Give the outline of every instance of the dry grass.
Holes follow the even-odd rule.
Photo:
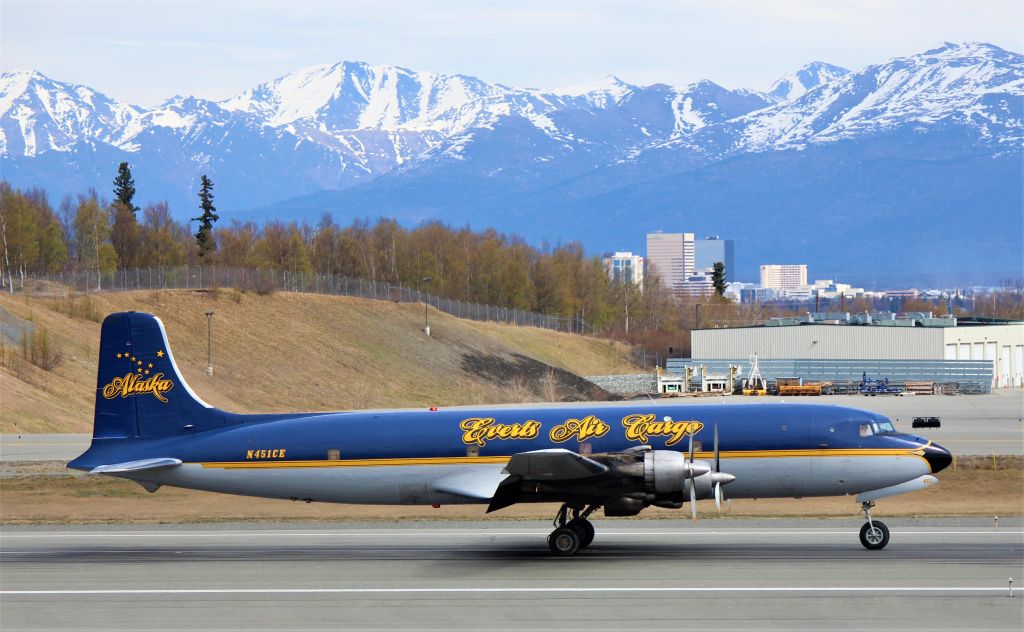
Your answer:
[[[108,523],[164,523],[261,520],[276,521],[438,519],[483,519],[486,510],[480,505],[429,507],[397,507],[306,503],[241,497],[169,488],[150,494],[133,482],[105,477],[59,476],[32,476],[0,480],[0,524]],[[1024,469],[1001,470],[965,469],[940,473],[940,485],[923,491],[879,501],[875,516],[1018,516],[1024,514]],[[726,515],[734,517],[855,517],[859,508],[851,497],[801,499],[736,500]],[[557,507],[549,504],[517,505],[487,517],[501,519],[551,519]],[[640,516],[648,519],[689,517],[688,508],[683,510],[647,509]],[[717,514],[711,500],[698,503],[702,518],[714,518]]]
[[[237,412],[277,412],[539,401],[545,397],[540,384],[503,384],[463,370],[464,354],[513,358],[517,353],[578,375],[633,371],[626,347],[609,341],[540,329],[464,321],[432,310],[430,339],[421,333],[422,311],[421,305],[279,292],[260,297],[254,293],[174,290],[91,295],[88,309],[69,309],[66,298],[0,296],[0,319],[13,326],[28,321],[46,329],[63,348],[65,361],[50,380],[32,380],[0,366],[0,432],[89,432],[91,424],[100,325],[90,316],[125,310],[146,311],[160,316],[166,326],[174,354],[186,380],[200,396],[213,405]],[[206,376],[206,312],[213,309],[214,376]]]

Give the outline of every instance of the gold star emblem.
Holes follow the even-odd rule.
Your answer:
[[[140,368],[143,364],[143,363],[140,359],[137,363]]]
[[[120,359],[122,358],[122,354],[121,353],[117,353],[116,356],[119,360]]]
[[[153,364],[152,363],[148,363],[148,368],[153,368]]]
[[[162,358],[164,356],[164,352],[162,350],[158,350],[156,353],[156,354],[158,358]]]
[[[136,357],[135,356],[131,356],[131,361],[136,361]]]
[[[138,373],[141,373],[142,372],[142,368],[141,367],[136,369]]]
[[[144,371],[144,374],[147,375],[151,372],[148,369]]]

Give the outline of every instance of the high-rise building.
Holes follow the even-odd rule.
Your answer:
[[[602,259],[611,280],[617,283],[628,283],[642,288],[644,271],[644,258],[631,252],[615,252],[612,256]]]
[[[737,276],[734,260],[734,240],[721,239],[717,236],[709,236],[695,242],[695,268],[697,273],[712,269],[715,263],[721,261],[725,266],[726,280],[735,280]]]
[[[674,291],[681,290],[687,279],[695,274],[695,242],[693,233],[659,233],[647,233],[647,263],[659,276],[663,287]]]
[[[685,280],[677,290],[680,294],[693,297],[706,296],[711,296],[714,292],[714,286],[711,274],[697,274],[689,277]]]
[[[785,290],[796,290],[807,285],[807,268],[806,264],[781,265],[777,264],[760,265],[760,287]]]

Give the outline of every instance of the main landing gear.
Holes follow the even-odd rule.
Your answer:
[[[862,511],[866,517],[866,522],[862,527],[860,531],[860,541],[865,548],[871,550],[879,550],[884,548],[887,544],[890,537],[890,533],[888,527],[883,523],[879,521],[874,521],[871,519],[870,510],[876,503],[869,501],[862,503]]]
[[[567,503],[562,505],[553,523],[557,527],[548,537],[548,546],[552,553],[562,556],[571,556],[592,543],[595,535],[595,530],[592,523],[586,518],[600,507],[596,504],[588,507],[584,510],[580,507],[571,507]]]

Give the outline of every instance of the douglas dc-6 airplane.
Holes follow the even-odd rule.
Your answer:
[[[187,385],[174,362],[162,322],[150,314],[128,312],[109,315],[102,325],[93,439],[90,448],[68,467],[135,480],[152,493],[162,485],[269,498],[346,503],[430,505],[479,503],[493,511],[522,502],[561,502],[548,543],[552,553],[569,557],[590,544],[595,534],[589,516],[602,506],[606,516],[632,516],[649,506],[680,508],[687,502],[696,519],[696,500],[713,499],[720,509],[727,488],[729,498],[769,498],[856,495],[866,519],[859,536],[867,549],[883,549],[889,541],[889,530],[869,514],[877,499],[922,489],[938,482],[932,475],[951,463],[951,453],[928,440],[896,431],[886,417],[858,409],[819,405],[756,404],[671,405],[648,401],[612,405],[597,404],[246,415],[223,412],[203,402]]]

